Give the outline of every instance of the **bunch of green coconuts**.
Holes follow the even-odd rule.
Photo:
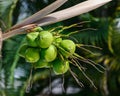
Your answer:
[[[53,33],[48,31],[44,31],[41,27],[37,27],[31,30],[33,31],[31,32],[26,35],[26,39],[24,43],[22,45],[20,49],[19,53],[21,57],[25,58],[26,61],[32,64],[32,65],[35,69],[38,68],[52,68],[56,75],[63,74],[67,72],[69,68],[69,62],[70,64],[69,57],[70,57],[75,53],[76,47],[75,43],[72,40],[63,38],[58,34]]]

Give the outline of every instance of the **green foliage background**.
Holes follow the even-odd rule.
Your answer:
[[[79,75],[79,80],[83,83],[85,87],[83,88],[79,87],[78,85],[70,74],[69,71],[65,76],[65,84],[64,84],[66,92],[65,93],[61,91],[62,77],[63,76],[56,76],[53,74],[51,78],[52,78],[52,92],[54,93],[49,95],[54,96],[119,96],[120,84],[120,50],[119,52],[120,46],[120,4],[119,0],[114,0],[108,4],[91,12],[72,18],[68,20],[44,27],[45,31],[51,28],[55,28],[57,26],[62,25],[66,26],[70,25],[74,23],[78,23],[84,21],[90,21],[89,23],[85,23],[82,27],[76,28],[72,28],[68,30],[63,31],[66,32],[71,32],[75,30],[80,30],[90,28],[97,29],[95,30],[89,30],[81,31],[73,36],[79,41],[77,42],[88,45],[92,45],[97,46],[102,48],[102,50],[98,50],[94,48],[90,48],[86,47],[87,48],[95,53],[97,55],[90,54],[89,53],[81,49],[76,51],[78,52],[78,53],[86,58],[93,60],[97,63],[101,64],[103,66],[107,69],[102,74],[89,65],[82,62],[81,63],[83,66],[87,68],[86,72],[88,76],[92,79],[98,89],[97,90],[92,86],[91,86],[89,82],[75,67],[71,66],[73,71],[74,69],[77,75]],[[0,71],[0,96],[47,96],[47,93],[49,93],[49,79],[50,77],[49,70],[45,69],[39,69],[34,71],[33,74],[33,84],[32,88],[27,94],[25,88],[28,84],[27,83],[30,73],[30,68],[31,68],[30,64],[26,63],[24,59],[19,57],[18,53],[20,45],[21,45],[24,40],[25,35],[20,35],[10,38],[3,42],[2,55],[2,62],[0,65],[1,66]],[[0,27],[1,27],[3,31],[9,28],[13,25],[19,22],[41,9],[55,1],[56,0],[0,0]],[[58,9],[59,10],[66,8],[84,1],[85,0],[69,0],[68,2]]]

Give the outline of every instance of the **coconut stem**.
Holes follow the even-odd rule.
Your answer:
[[[32,20],[31,24],[35,24],[39,26],[44,26],[52,24],[58,22],[69,19],[70,18],[77,16],[81,14],[86,13],[95,9],[113,0],[88,0],[86,1],[85,1],[72,7],[56,12],[53,13],[44,17],[41,19],[41,17],[34,22]],[[20,27],[17,29],[15,29],[3,34],[3,40],[4,40],[11,37],[19,34],[23,34],[26,33],[24,28],[24,31],[22,28],[24,27]],[[25,29],[29,29],[29,25],[28,27]],[[11,28],[18,28],[14,26],[14,27]],[[24,21],[22,24],[24,25]]]

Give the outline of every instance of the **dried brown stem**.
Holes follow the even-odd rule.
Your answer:
[[[39,20],[45,16],[52,12],[61,6],[66,2],[69,0],[58,0],[56,1],[43,9],[37,12],[23,21],[15,25],[11,28],[9,29],[14,29],[27,25]]]
[[[52,24],[58,22],[74,17],[79,15],[93,10],[113,0],[88,0],[86,1],[85,1],[72,7],[56,12],[53,13],[46,16],[41,19],[41,17],[36,20],[38,21],[33,22],[32,20],[33,24],[37,24],[39,26],[43,26]],[[4,40],[11,37],[16,35],[18,34],[22,34],[26,33],[22,28],[18,28],[20,29],[13,30],[7,33],[4,33],[3,36],[3,40]],[[24,21],[22,24],[24,25]],[[11,27],[14,28],[16,27]],[[27,24],[29,24],[28,22]]]

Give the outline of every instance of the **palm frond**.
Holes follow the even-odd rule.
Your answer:
[[[108,39],[108,25],[109,23],[107,19],[103,18],[102,18],[95,20],[97,19],[89,14],[84,14],[87,16],[81,16],[85,18],[81,18],[86,21],[90,21],[90,23],[87,23],[84,28],[85,29],[89,28],[94,29],[96,30],[91,30],[89,29],[84,31],[80,31],[79,33],[74,35],[80,43],[89,44],[95,45],[101,47],[106,47],[105,44],[107,43]]]
[[[119,52],[120,46],[119,42],[120,44],[120,27],[119,22],[120,24],[120,18],[117,19],[119,20],[115,20],[113,21],[114,25],[112,26],[111,27],[111,35],[112,33],[111,40],[112,38],[111,42],[112,44],[112,48],[113,50],[115,55],[120,56],[120,50]],[[116,21],[116,25],[115,23]]]
[[[2,27],[4,29],[10,28],[12,23],[12,15],[15,7],[18,0],[0,0],[0,19],[1,23],[0,21],[0,27]],[[4,28],[5,27],[7,28]]]

